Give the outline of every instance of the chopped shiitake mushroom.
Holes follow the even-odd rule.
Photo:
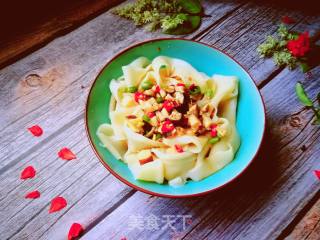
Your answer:
[[[168,111],[164,108],[163,108],[160,113],[158,117],[159,117],[160,121],[164,121],[165,119],[169,117],[169,115]]]
[[[171,85],[167,86],[165,90],[166,90],[166,92],[170,93],[174,93],[175,92],[175,88],[174,85]]]
[[[174,97],[179,104],[183,104],[184,100],[184,96],[182,92],[175,92],[174,95]]]
[[[129,119],[128,118],[127,123],[130,129],[132,129],[134,132],[139,133],[143,132],[143,128],[144,124],[143,120],[140,118],[136,118],[134,119]]]
[[[135,132],[143,134],[144,136],[154,140],[162,141],[163,138],[192,134],[201,135],[210,133],[212,138],[216,136],[221,137],[226,135],[226,128],[218,127],[214,131],[211,127],[213,123],[221,125],[222,123],[217,122],[218,118],[212,118],[216,109],[212,105],[207,98],[203,101],[197,102],[205,96],[201,91],[200,87],[193,84],[186,85],[179,76],[173,76],[167,75],[164,80],[171,81],[175,84],[169,85],[157,85],[154,80],[145,80],[139,85],[139,89],[135,89],[124,93],[123,102],[126,106],[140,106],[132,114],[132,116],[127,116],[126,120],[129,127]],[[166,66],[161,66],[160,71],[163,76],[169,73]],[[145,157],[142,162],[145,160],[148,162],[151,158]]]
[[[211,104],[208,103],[204,105],[200,110],[201,113],[209,113],[210,116],[213,110],[213,108]]]
[[[209,129],[212,123],[213,123],[209,115],[207,114],[203,114],[202,117],[203,126],[207,129]]]
[[[162,89],[161,88],[160,92],[159,92],[161,97],[164,98],[165,98],[166,94],[166,92]]]
[[[174,101],[175,100],[174,97],[169,94],[167,94],[165,98],[165,100]]]
[[[155,132],[156,128],[154,126],[145,136],[149,138],[149,137],[153,136],[153,135]]]
[[[158,120],[156,116],[155,116],[151,118],[150,119],[149,124],[152,126],[156,127],[157,125],[158,127]]]
[[[198,108],[197,104],[193,104],[193,106],[192,104],[190,108],[189,106],[189,111],[186,113],[189,115],[193,115],[197,116],[198,114]]]
[[[140,105],[142,109],[148,112],[152,112],[157,110],[159,109],[159,105],[156,101],[155,98],[151,97],[151,98],[146,101],[145,101],[142,103]]]
[[[191,127],[191,128],[193,131],[197,131],[201,125],[201,121],[193,114],[188,117],[188,122]]]
[[[146,90],[145,89],[144,94],[148,96],[153,96],[154,95],[154,91],[150,89],[148,90]]]
[[[177,121],[181,119],[182,115],[181,113],[176,110],[173,110],[170,115],[169,118],[169,119],[173,121]]]

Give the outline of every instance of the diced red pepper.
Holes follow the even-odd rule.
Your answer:
[[[153,112],[148,112],[147,115],[150,119],[151,118],[155,116],[155,113]]]
[[[191,84],[189,87],[189,90],[193,90],[196,86],[195,84]]]
[[[151,156],[149,157],[144,159],[140,159],[139,161],[140,165],[144,165],[145,164],[153,161],[153,157]]]
[[[126,118],[129,119],[133,119],[138,118],[134,115],[127,115]]]
[[[218,125],[216,124],[211,124],[210,127],[212,129],[217,128]]]
[[[159,85],[156,85],[156,87],[154,91],[154,93],[159,93],[160,91],[161,90]]]
[[[211,130],[210,134],[212,137],[216,137],[218,133],[216,127],[217,129],[217,124],[213,124],[210,126]]]
[[[176,106],[176,103],[173,101],[165,100],[163,104],[163,108],[164,108],[169,112],[173,110]]]
[[[212,128],[210,134],[212,137],[216,137],[217,135],[217,129],[216,128]]]
[[[181,145],[177,144],[173,145],[175,146],[176,151],[180,153],[184,152],[184,151]]]
[[[163,133],[167,133],[173,131],[175,128],[174,124],[169,120],[166,120],[163,124],[161,128],[161,130]]]
[[[142,101],[146,100],[146,95],[140,92],[135,92],[134,94],[134,98],[137,103],[139,103],[139,100],[144,100]]]
[[[180,86],[185,87],[185,84],[183,83],[178,83],[177,86]]]

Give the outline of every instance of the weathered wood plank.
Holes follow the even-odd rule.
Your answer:
[[[243,176],[224,190],[203,198],[180,200],[171,200],[159,198],[150,199],[147,195],[140,193],[135,194],[84,236],[84,239],[98,239],[108,232],[113,232],[116,239],[125,234],[130,239],[167,239],[171,237],[172,231],[166,228],[160,230],[152,231],[145,229],[130,229],[132,218],[141,214],[146,217],[152,213],[160,218],[164,215],[171,215],[176,216],[188,214],[192,216],[192,223],[181,232],[181,219],[173,225],[178,229],[177,238],[182,239],[275,239],[287,227],[297,214],[320,189],[318,181],[312,171],[320,167],[318,159],[320,152],[319,144],[320,136],[320,129],[310,124],[312,112],[302,109],[295,96],[294,89],[295,82],[304,78],[303,74],[298,71],[291,72],[284,70],[272,81],[261,90],[266,104],[268,120],[268,136],[260,156]],[[320,76],[320,66],[314,72],[314,78],[303,82],[308,84],[307,90],[313,96],[320,90],[320,84],[317,80]],[[129,208],[131,217],[126,214]]]
[[[157,37],[164,36],[158,33],[149,33],[135,27],[127,21],[116,17],[110,13],[106,13],[64,37],[57,39],[47,46],[24,59],[0,71],[0,112],[1,116],[0,123],[0,149],[1,167],[8,165],[3,171],[7,169],[27,155],[43,139],[35,139],[30,141],[29,134],[25,131],[26,127],[36,123],[42,125],[45,131],[45,136],[50,136],[61,129],[71,120],[82,115],[88,88],[101,67],[117,52],[135,42]],[[187,37],[190,38],[198,34],[207,27],[237,7],[239,3],[212,3],[206,2],[207,13],[213,16],[205,19],[201,28],[192,35]]]
[[[11,109],[20,104],[15,110],[19,109],[24,110],[21,106],[37,105],[30,108],[32,112],[28,121],[36,119],[34,114],[41,114],[37,119],[45,129],[45,134],[43,138],[37,139],[26,133],[25,127],[21,128],[21,122],[14,123],[25,138],[24,144],[32,146],[16,159],[16,164],[5,170],[1,176],[1,204],[0,213],[3,219],[7,219],[6,224],[0,226],[0,235],[5,239],[9,237],[34,239],[43,238],[53,233],[64,237],[66,233],[60,230],[72,221],[82,221],[86,227],[92,225],[100,217],[112,210],[114,205],[122,196],[126,197],[131,189],[125,187],[118,182],[116,184],[112,181],[103,178],[106,171],[100,164],[90,159],[93,155],[87,143],[82,141],[85,137],[82,119],[83,103],[79,103],[79,90],[84,83],[78,70],[84,71],[80,68],[69,68],[73,77],[67,78],[73,86],[65,89],[67,84],[63,82],[65,76],[55,69],[46,76],[40,79],[36,76],[29,76],[23,85],[33,85],[35,90],[26,91],[22,90],[24,86],[18,86],[19,97],[6,109]],[[37,187],[45,194],[49,192],[54,195],[61,193],[65,193],[73,204],[72,208],[54,218],[47,214],[47,207],[52,196],[42,196],[40,204],[37,200],[31,203],[22,198],[27,190],[32,190]],[[85,167],[80,164],[71,171],[66,163],[57,159],[58,144],[69,146],[78,153],[81,159],[89,158],[90,164],[86,163]],[[48,159],[43,167],[37,170],[41,171],[35,180],[20,183],[18,177],[22,168],[28,164],[40,165],[44,159]],[[225,5],[219,4],[214,6],[214,12],[231,10],[233,5]],[[67,105],[74,115],[58,115],[57,112],[64,113]],[[30,60],[38,67],[46,63],[50,67],[49,62],[36,61]],[[92,69],[91,77],[87,76],[88,83],[97,72],[99,67]],[[116,195],[111,200],[104,204],[106,194]],[[11,81],[8,87],[6,82],[0,82],[9,88],[16,86]],[[86,94],[82,92],[80,101],[84,101]],[[18,66],[15,70],[27,71],[28,68],[23,69]],[[207,26],[211,23],[209,19],[205,19]],[[75,65],[79,64],[79,59],[74,59]],[[59,66],[63,66],[68,60],[64,60]],[[81,192],[77,187],[82,184],[86,185],[81,187]],[[53,119],[46,125],[46,119]],[[48,177],[43,183],[42,177]],[[9,135],[13,130],[5,132]],[[111,187],[110,192],[104,190]],[[53,127],[56,132],[52,131],[51,123]],[[78,84],[78,89],[73,87]],[[48,105],[43,108],[43,103]],[[59,121],[63,124],[59,127]],[[22,140],[18,138],[17,143]],[[94,61],[89,62],[94,65]],[[77,181],[77,176],[81,182]],[[86,211],[80,209],[85,209],[89,207]],[[40,106],[40,110],[36,108]],[[80,210],[75,206],[79,206]]]
[[[25,67],[23,68],[15,67],[14,71],[13,71],[7,75],[15,77],[12,84],[7,86],[7,89],[14,87],[19,90],[20,95],[15,95],[10,92],[4,98],[5,103],[10,102],[6,100],[9,96],[12,105],[7,110],[13,109],[9,121],[3,123],[8,123],[16,121],[14,126],[10,130],[6,130],[2,136],[11,134],[11,138],[13,138],[12,133],[17,132],[17,128],[24,137],[21,137],[15,142],[16,146],[11,148],[14,150],[18,148],[26,147],[26,151],[21,156],[21,149],[12,154],[17,154],[10,160],[23,160],[36,150],[41,151],[37,148],[41,146],[46,146],[51,140],[56,138],[61,139],[61,132],[69,128],[82,117],[82,107],[87,90],[86,87],[87,87],[98,70],[104,63],[106,58],[108,58],[125,45],[125,43],[130,44],[130,40],[125,40],[121,41],[120,45],[117,44],[115,49],[107,53],[100,51],[106,47],[112,47],[112,41],[107,44],[105,43],[105,39],[93,40],[90,37],[94,36],[93,32],[88,38],[84,38],[85,40],[90,42],[90,44],[86,45],[82,43],[78,46],[79,43],[74,39],[81,36],[80,32],[75,38],[68,39],[69,42],[64,40],[65,38],[54,41],[52,45],[59,43],[58,46],[62,47],[61,52],[57,53],[53,47],[48,50],[44,56],[38,53],[33,54],[29,59],[22,60]],[[63,217],[47,231],[47,229],[54,221],[47,224],[48,220],[44,217],[45,214],[41,212],[39,218],[37,217],[29,224],[28,224],[22,229],[20,234],[15,235],[15,238],[22,238],[26,236],[37,238],[41,236],[46,239],[50,234],[59,232],[66,227],[65,223],[70,223],[67,221],[73,221],[74,216],[78,216],[85,221],[86,217],[90,219],[93,214],[96,218],[95,219],[99,218],[101,212],[106,210],[98,206],[91,212],[90,210],[81,216],[77,215],[78,202],[67,214],[74,208],[74,214],[67,217]],[[35,74],[43,71],[44,75],[44,84],[30,90],[24,90],[20,85],[21,76],[27,75],[33,67],[40,67],[40,70],[35,70]],[[25,129],[21,129],[22,124],[23,125],[31,124],[33,120],[39,123],[43,123],[45,127],[49,132],[46,133],[49,137],[42,140],[41,144],[38,144],[40,139],[36,139],[32,138],[33,143],[30,143],[30,135],[25,133]],[[200,217],[193,221],[200,222],[202,217],[206,217],[200,213],[203,212],[209,214],[208,202],[215,202],[215,197],[209,196],[202,201],[196,202],[192,201],[189,205],[189,200],[184,204],[188,206],[193,204],[195,208],[199,205],[196,215]],[[163,210],[167,206],[173,206],[172,213],[176,212],[175,208],[179,209],[180,201],[173,201],[172,203],[168,200],[164,200],[163,209],[158,200],[154,204],[154,208],[159,208],[159,215],[163,214]],[[306,133],[300,134],[300,128],[297,128],[294,132],[290,126],[288,129],[291,129],[289,137],[281,140],[281,144],[287,144],[298,135],[304,137]],[[128,27],[123,29],[129,33],[133,33],[139,40],[144,37],[150,37],[150,35],[139,30],[137,35]],[[234,206],[235,208],[237,206],[238,202],[234,205],[231,203],[234,196],[226,193],[225,199],[226,203],[226,208]],[[94,205],[96,195],[89,195],[94,198],[85,197],[86,200],[77,200],[81,203],[82,209],[86,208],[86,201],[90,199],[92,201],[90,206]],[[98,44],[93,52],[87,53],[84,51],[77,51],[84,46],[94,46],[91,44]],[[246,189],[245,187],[246,194],[250,194],[253,200],[257,190],[259,189]],[[9,169],[5,174],[14,172],[18,176],[20,167],[19,169],[17,164],[12,169],[8,168]],[[241,38],[243,34],[250,36],[250,32],[245,31],[238,34],[236,34],[232,41]],[[240,188],[249,184],[252,180],[252,174],[246,178],[246,182],[239,185]],[[103,191],[107,186],[109,184],[96,186],[97,191]],[[12,193],[11,197],[15,190],[11,190],[16,187],[14,181],[9,184],[9,188]],[[231,11],[233,5],[229,5],[220,4],[218,9],[227,7]],[[99,195],[97,205],[104,201],[104,195]],[[209,231],[214,226],[212,219],[207,231],[203,233],[209,233]],[[238,214],[244,209],[239,209],[238,212],[234,213],[233,218],[237,220]],[[216,212],[221,218],[224,216],[222,211],[218,209]],[[39,228],[41,229],[34,235],[30,235],[34,230],[34,228]],[[60,141],[61,143],[70,144],[70,140],[65,139]],[[220,200],[216,201],[215,204],[217,205],[221,203],[223,198],[218,196]],[[226,222],[225,225],[219,226],[223,229],[231,222]],[[37,77],[27,80],[33,82],[33,81],[37,82]],[[117,26],[126,26],[127,21],[124,21],[126,24],[117,24]],[[288,122],[282,123],[282,126],[288,124],[289,121],[295,121],[290,119]],[[88,176],[87,182],[97,173],[95,171],[90,179]],[[159,232],[158,236],[164,236],[163,232]],[[61,56],[56,60],[53,58],[57,55]],[[210,23],[210,19],[206,19],[208,26]],[[63,51],[67,52],[66,56],[62,55]],[[13,100],[17,97],[20,97],[22,95],[21,99]],[[291,113],[291,109],[287,109],[287,113]],[[95,64],[100,62],[100,66],[95,66]],[[9,200],[6,205],[12,205]],[[104,34],[102,38],[106,38],[108,36]],[[43,56],[47,57],[45,61],[43,61]],[[22,110],[22,114],[18,113],[14,113]],[[288,151],[292,151],[292,148],[288,147]],[[54,67],[51,72],[51,63]],[[20,143],[21,139],[25,139],[24,142]],[[89,225],[93,222],[84,222]],[[81,89],[82,84],[86,89]],[[26,118],[22,115],[29,114]],[[226,41],[226,47],[230,43]],[[11,139],[7,139],[7,143],[9,143]],[[89,190],[88,195],[93,193]],[[45,107],[38,107],[43,105],[45,103]],[[76,119],[71,122],[69,122],[71,119]],[[50,69],[50,71],[46,77],[46,74]],[[244,197],[242,201],[247,201]],[[67,115],[62,116],[63,112]],[[237,192],[233,192],[231,193],[240,194]],[[85,28],[86,30],[90,30],[90,28]],[[68,105],[68,111],[65,110]],[[145,196],[143,194],[139,193],[139,195]],[[248,203],[248,209],[251,204]],[[82,195],[77,198],[81,199]],[[217,20],[221,18],[213,18]],[[126,36],[122,36],[123,40]],[[54,57],[50,58],[54,53]],[[53,84],[49,82],[53,80]],[[22,116],[22,120],[18,119]],[[266,164],[266,160],[262,161]],[[10,175],[2,175],[6,177]],[[6,188],[2,190],[6,192]],[[19,191],[15,191],[16,195]],[[81,146],[86,147],[86,146],[80,144]],[[0,181],[4,183],[8,180],[5,181]],[[47,187],[50,187],[49,182]],[[24,104],[26,101],[28,105]],[[63,234],[58,235],[62,237]],[[100,22],[99,24],[105,25]],[[315,87],[313,84],[311,87]],[[40,117],[34,117],[38,115]],[[304,141],[308,142],[308,139]],[[261,173],[261,167],[259,168]],[[93,184],[91,181],[89,184]],[[186,211],[182,213],[188,213]],[[142,198],[147,198],[146,196]],[[285,154],[280,155],[284,156]]]
[[[47,124],[50,132],[51,131],[60,126],[57,123],[62,122],[60,128],[64,128],[63,121],[65,121],[79,116],[79,111],[82,115],[83,104],[86,92],[87,89],[80,89],[85,84],[87,84],[86,81],[90,81],[98,72],[98,68],[93,68],[92,70],[72,82],[72,85],[62,86],[56,84],[56,80],[48,87],[46,83],[39,87],[46,90],[46,88],[50,89],[52,84],[54,86],[52,90],[46,92],[47,95],[55,94],[53,99],[49,101],[46,105],[41,105],[43,101],[48,101],[48,98],[39,98],[42,94],[40,89],[36,93],[30,107],[34,104],[40,106],[36,113],[40,115],[37,120],[38,123],[50,121]],[[28,149],[31,145],[31,152],[33,150],[32,145],[38,143],[38,139],[31,139],[34,142],[30,142],[30,135],[24,129],[20,129],[25,140],[19,138],[13,143],[8,141],[10,145],[4,149],[3,156],[11,150],[10,144],[15,145],[7,159],[2,159],[2,164],[4,164],[11,159],[16,160],[22,160],[30,151],[26,151],[26,153],[21,155],[21,149],[16,148],[17,145],[22,144],[24,149]],[[234,15],[238,20],[242,19],[241,24],[246,25],[247,14],[250,13],[254,15],[257,11],[246,11],[246,6],[239,8],[233,15],[232,13],[228,19],[228,20],[232,21],[232,16]],[[22,111],[17,111],[22,107],[18,105],[17,109],[12,110],[12,108],[8,109],[7,114],[14,114],[17,112],[22,115],[24,110],[27,106],[22,102],[25,98],[21,100],[21,104],[24,104]],[[17,121],[10,127],[5,130],[9,131],[12,128],[18,129],[22,125],[21,121]],[[242,51],[242,54],[249,54],[245,48],[243,49],[238,49],[238,51]],[[27,120],[34,119],[34,112],[28,116]],[[64,116],[62,119],[57,112],[64,112]],[[224,47],[228,46],[229,42],[225,41],[224,43]],[[73,76],[68,79],[62,79],[65,81],[71,81]],[[14,159],[17,153],[21,156],[17,159]],[[235,35],[234,40],[238,39],[239,35]],[[66,114],[65,106],[68,105],[68,110]],[[6,135],[7,138],[12,138],[12,135]],[[45,81],[51,77],[44,77]],[[221,28],[223,34],[224,27],[219,27]],[[222,34],[214,34],[207,35],[223,35]],[[50,136],[51,132],[45,133]],[[223,26],[226,24],[223,21]],[[43,126],[46,130],[46,125]],[[63,90],[60,90],[61,86]],[[263,13],[264,11],[259,11]],[[53,126],[52,123],[55,123]]]
[[[2,11],[8,11],[3,13],[1,17],[1,22],[6,24],[3,28],[2,37],[0,40],[0,68],[1,68],[32,52],[55,38],[64,34],[74,29],[115,5],[122,1],[120,0],[98,0],[90,1],[86,0],[76,1],[47,1],[46,3],[36,0],[28,1],[27,6],[19,1],[12,1],[3,7]],[[7,12],[17,11],[16,7],[18,4],[20,8],[16,14],[20,21],[8,19],[12,16],[7,16]],[[7,22],[12,21],[9,28],[7,23]]]
[[[295,228],[285,239],[288,240],[293,240],[308,239],[308,240],[315,239],[313,240],[319,239],[320,233],[320,200],[318,200],[314,205],[307,213],[304,217]]]
[[[24,149],[32,148],[34,143],[27,142],[24,129],[18,130],[23,124],[25,126],[33,124],[35,115],[40,115],[36,122],[45,122],[44,127],[49,126],[50,131],[55,132],[59,126],[63,126],[63,120],[76,117],[84,101],[81,97],[86,95],[87,91],[86,86],[90,80],[94,78],[101,66],[94,66],[94,61],[98,62],[102,65],[103,60],[98,60],[93,57],[89,59],[83,59],[83,65],[78,66],[79,59],[84,56],[78,56],[79,52],[75,52],[71,53],[65,52],[72,60],[67,61],[63,59],[64,55],[60,56],[65,64],[60,64],[56,67],[46,64],[42,60],[35,61],[31,61],[32,68],[39,69],[33,72],[42,76],[39,77],[32,75],[24,79],[25,72],[30,70],[30,65],[26,65],[20,66],[19,70],[26,68],[21,75],[23,77],[15,77],[17,82],[6,85],[7,89],[3,88],[4,96],[3,106],[9,105],[3,112],[3,118],[2,126],[4,126],[2,142],[3,149],[0,149],[1,153],[4,158],[0,164],[1,166],[5,165],[15,159],[21,154],[21,151],[16,152],[12,145],[16,146],[20,144],[24,145]],[[247,12],[255,15],[255,11],[245,11],[245,6],[233,14],[227,19],[232,21],[232,16],[237,16],[238,12],[243,13],[236,19],[246,19],[240,22],[245,26],[239,26],[244,29],[246,25]],[[54,108],[55,113],[64,111],[64,104],[68,104],[69,110],[66,115],[62,120],[57,114],[50,116]],[[217,11],[230,11],[230,5],[215,6],[215,16],[217,16]],[[249,54],[248,49],[242,48],[237,50],[231,54],[237,54],[242,51],[241,56]],[[220,36],[224,34],[225,24],[224,22],[220,33],[211,33],[210,36]],[[3,82],[9,81],[12,77],[10,70],[8,74],[6,74]],[[13,140],[11,134],[7,134],[13,131],[18,135]],[[226,48],[230,44],[227,40],[221,48]],[[250,54],[256,56],[255,49],[251,49]],[[249,40],[254,40],[257,34],[253,34]],[[72,97],[78,94],[82,95],[79,99]],[[240,35],[235,35],[233,41],[238,39]],[[13,122],[13,124],[6,128],[8,122]],[[269,22],[267,18],[260,22]],[[17,96],[16,98],[5,96],[10,95]],[[93,42],[97,45],[102,44],[101,42]],[[261,13],[266,12],[266,9],[262,9]],[[18,97],[23,94],[27,95],[20,98]],[[266,34],[270,33],[266,27]],[[72,66],[67,67],[71,61]],[[47,97],[38,98],[43,95]],[[210,23],[206,22],[205,27]],[[63,52],[67,48],[65,45]],[[13,92],[12,88],[17,88]],[[202,41],[207,42],[206,38]],[[213,21],[206,18],[207,21]],[[72,82],[72,85],[67,83]],[[29,103],[26,106],[25,102]],[[249,46],[253,44],[246,44]],[[47,51],[53,51],[52,49]]]
[[[203,42],[217,46],[219,48],[224,50],[232,56],[244,66],[251,73],[257,84],[261,83],[270,76],[270,74],[279,69],[279,68],[275,66],[272,60],[265,61],[265,59],[260,59],[256,51],[257,46],[261,43],[264,42],[267,35],[275,35],[278,25],[281,21],[281,16],[288,15],[292,16],[297,21],[295,25],[288,26],[288,27],[297,31],[309,31],[313,36],[320,31],[320,16],[306,17],[300,12],[289,12],[285,9],[278,9],[271,5],[264,5],[258,6],[254,4],[252,5],[246,6],[237,10],[238,14],[234,14],[225,20],[218,26],[207,32],[201,40]]]
[[[1,176],[1,183],[0,218],[2,219],[0,227],[0,233],[1,239],[38,239],[50,228],[57,225],[59,229],[53,236],[58,237],[54,239],[65,239],[68,229],[72,222],[77,221],[81,222],[86,227],[93,223],[107,211],[117,206],[122,201],[130,196],[132,190],[120,182],[115,180],[96,159],[88,143],[85,139],[84,123],[82,118],[64,132],[41,147],[40,149],[29,156],[30,160],[26,159],[20,162],[14,167]],[[48,212],[50,200],[59,195],[65,197],[68,202],[67,208],[57,213],[49,214]],[[77,155],[77,159],[72,161],[64,161],[58,158],[57,153],[66,143]],[[36,168],[37,172],[36,178],[30,180],[22,181],[19,178],[19,174],[22,169],[31,164]],[[23,198],[26,193],[36,189],[41,192],[41,198],[33,200]],[[16,188],[6,191],[8,186]]]

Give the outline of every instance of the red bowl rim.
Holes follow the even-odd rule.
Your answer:
[[[253,78],[249,72],[235,59],[227,53],[221,50],[214,46],[194,40],[181,38],[158,38],[146,40],[130,46],[119,52],[106,63],[99,72],[91,85],[87,98],[85,108],[85,127],[87,136],[89,140],[90,145],[101,163],[109,172],[121,181],[132,188],[137,190],[154,196],[170,198],[180,198],[195,197],[202,196],[207,194],[218,190],[224,187],[239,178],[249,167],[253,161],[256,157],[260,149],[265,135],[266,125],[266,115],[265,104],[262,96]],[[203,45],[214,49],[220,52],[228,57],[241,66],[244,71],[248,74],[260,96],[263,107],[264,119],[264,124],[263,133],[258,147],[253,157],[247,165],[243,170],[228,181],[221,185],[212,189],[198,193],[192,194],[180,195],[176,195],[164,194],[151,191],[140,187],[128,181],[115,172],[103,159],[98,152],[93,142],[89,133],[88,124],[88,107],[89,99],[92,89],[98,78],[107,66],[115,59],[119,56],[133,48],[147,43],[160,41],[164,41],[167,40],[178,40],[187,41]]]

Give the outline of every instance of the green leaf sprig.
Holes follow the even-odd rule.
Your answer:
[[[146,25],[146,27],[149,31],[153,31],[161,28],[164,33],[176,35],[186,34],[191,32],[198,28],[201,22],[201,18],[203,15],[202,11],[202,7],[199,0],[137,0],[133,3],[129,3],[123,6],[118,7],[112,12],[115,14],[133,21],[135,25],[139,26]]]
[[[288,66],[290,70],[291,69],[297,68],[296,67],[298,63],[298,59],[291,54],[286,47],[287,44],[289,40],[292,40],[297,38],[298,37],[298,33],[294,32],[290,32],[284,24],[280,24],[280,25],[277,31],[277,37],[269,36],[267,36],[267,38],[265,42],[258,46],[257,50],[261,57],[268,57],[266,58],[273,57],[274,62],[278,66]]]
[[[314,36],[310,38],[307,32],[301,33],[290,31],[284,24],[280,24],[277,31],[277,35],[273,36],[269,35],[263,43],[258,46],[257,51],[262,58],[273,58],[274,63],[278,66],[283,66],[287,67],[291,70],[299,66],[303,73],[307,72],[312,68],[319,65],[320,59],[320,53],[319,55],[320,47],[314,42],[319,36]],[[304,51],[304,55],[300,57],[298,53],[292,54],[292,44],[298,44],[295,42],[300,38],[304,38],[304,43],[298,43],[299,47],[301,48],[299,52]],[[288,49],[291,48],[291,51]]]
[[[320,92],[318,93],[317,98],[318,106],[315,106],[315,105],[311,99],[307,95],[303,86],[300,82],[298,82],[295,88],[296,94],[300,102],[305,106],[309,108],[311,108],[314,113],[314,119],[313,124],[316,125],[320,125]]]

